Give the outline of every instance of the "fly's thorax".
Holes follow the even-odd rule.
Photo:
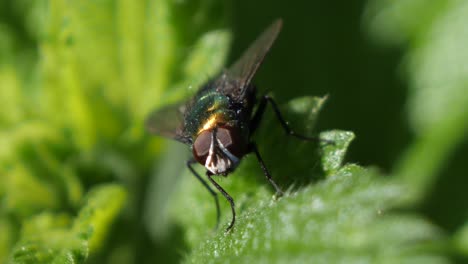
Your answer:
[[[230,122],[236,118],[235,113],[230,109],[231,105],[231,101],[228,97],[213,90],[203,90],[203,92],[197,95],[189,109],[186,112],[184,124],[186,134],[190,134],[193,139],[204,130],[215,128],[216,125]]]
[[[246,139],[242,136],[242,132],[239,127],[225,125],[223,126],[219,126],[201,132],[196,138],[192,147],[194,158],[201,164],[205,166],[207,170],[214,174],[221,174],[225,175],[235,169],[246,152],[247,148]]]

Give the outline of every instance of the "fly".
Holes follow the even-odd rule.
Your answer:
[[[166,106],[151,113],[146,121],[147,130],[151,133],[171,138],[190,146],[194,156],[186,164],[191,173],[201,182],[214,198],[217,211],[217,227],[220,219],[220,208],[217,194],[201,175],[194,170],[193,165],[199,163],[205,167],[207,179],[229,202],[232,210],[232,219],[226,231],[231,230],[235,223],[236,216],[234,200],[212,177],[216,175],[226,176],[235,170],[244,156],[250,153],[254,153],[267,179],[274,188],[278,197],[283,195],[283,192],[275,182],[261,157],[256,144],[251,137],[258,127],[268,103],[271,105],[280,124],[287,134],[303,140],[317,140],[317,138],[300,135],[291,130],[273,99],[267,95],[256,99],[256,87],[251,83],[252,79],[275,41],[282,27],[282,20],[278,19],[267,28],[229,69],[225,70],[215,78],[203,85],[190,100],[182,104]]]

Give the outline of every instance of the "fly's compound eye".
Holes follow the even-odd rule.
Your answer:
[[[244,146],[244,142],[243,142],[239,132],[237,129],[230,127],[219,127],[217,130],[216,137],[218,141],[219,145],[220,144],[233,155],[238,158],[242,157]]]
[[[193,155],[198,162],[203,165],[204,165],[208,156],[210,148],[212,137],[212,132],[207,130],[202,132],[197,136],[197,137],[193,145]]]

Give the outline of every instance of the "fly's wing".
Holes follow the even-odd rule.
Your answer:
[[[280,18],[274,22],[258,37],[235,63],[226,71],[220,76],[218,85],[223,93],[230,95],[236,99],[242,99],[252,79],[277,37],[282,27],[282,20]]]
[[[282,20],[279,19],[274,22],[264,31],[232,66],[207,87],[215,86],[218,92],[231,96],[234,100],[241,101],[244,97],[246,90],[250,87],[250,82],[276,39],[282,27]],[[185,107],[191,108],[191,102],[183,105],[171,105],[157,110],[150,114],[146,122],[147,130],[151,133],[174,139],[186,144],[190,144],[191,136],[184,134],[184,117]]]
[[[174,104],[156,110],[151,113],[146,120],[145,124],[146,128],[150,133],[168,138],[174,139],[178,141],[186,144],[190,144],[190,136],[184,134],[184,120],[185,104]]]

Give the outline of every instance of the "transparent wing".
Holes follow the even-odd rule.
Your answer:
[[[269,26],[250,46],[236,62],[210,85],[217,87],[218,91],[231,96],[236,99],[242,99],[252,79],[278,35],[282,26],[282,20],[278,19]],[[176,105],[171,105],[158,109],[150,114],[146,121],[146,128],[150,133],[177,140],[190,145],[191,136],[184,134],[184,115],[186,105],[189,109],[191,104],[190,101],[188,104]]]
[[[185,104],[174,104],[156,110],[151,113],[146,120],[145,124],[148,131],[153,134],[158,135],[176,140],[186,144],[190,144],[190,136],[184,134],[184,120]]]
[[[282,28],[282,20],[278,19],[269,26],[249,47],[243,54],[228,70],[224,72],[219,80],[225,83],[217,87],[221,87],[226,94],[230,94],[238,98],[242,98],[252,79],[267,54],[272,46]]]

